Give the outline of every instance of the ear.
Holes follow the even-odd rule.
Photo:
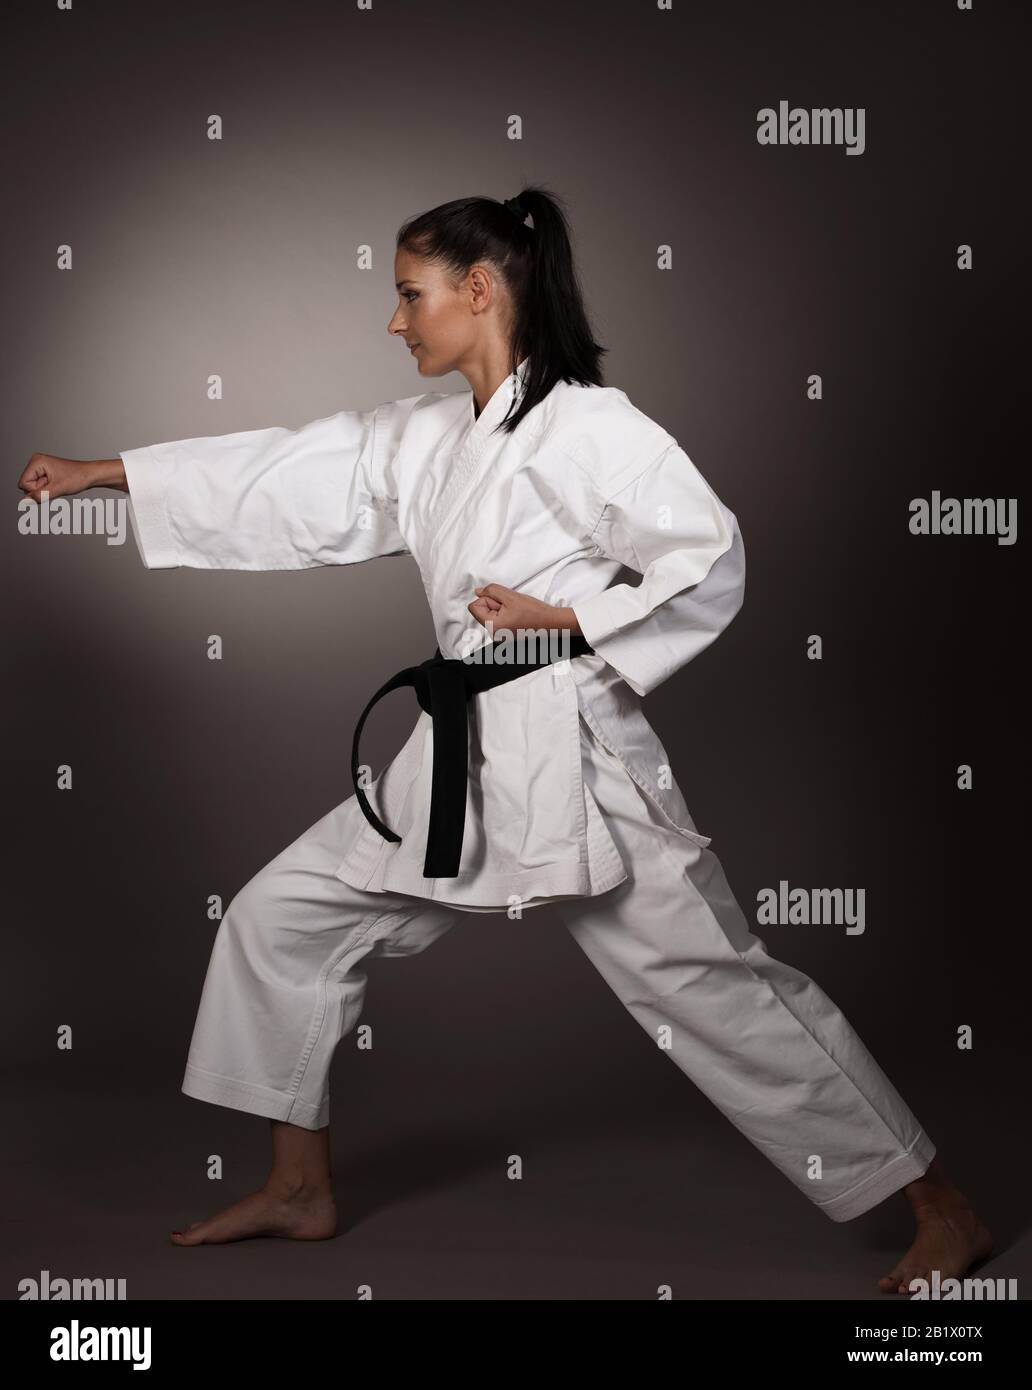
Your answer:
[[[475,313],[483,312],[492,304],[494,296],[494,278],[488,267],[478,262],[471,269],[469,273],[469,285],[471,297],[471,306]]]

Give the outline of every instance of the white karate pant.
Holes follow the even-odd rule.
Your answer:
[[[715,854],[686,840],[661,819],[615,758],[585,757],[585,775],[632,876],[599,897],[560,900],[553,904],[575,939],[630,1013],[728,1119],[833,1221],[851,1220],[925,1172],[936,1151],[933,1143],[838,1008],[807,975],[772,958],[748,926]],[[181,1089],[190,1096],[315,1130],[329,1123],[328,1079],[333,1052],[360,1019],[367,981],[362,958],[419,953],[468,913],[414,896],[359,891],[333,875],[345,852],[339,825],[345,804],[326,815],[254,876],[232,899],[216,934]]]

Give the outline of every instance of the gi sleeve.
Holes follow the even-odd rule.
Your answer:
[[[129,493],[130,522],[144,565],[149,569],[183,566],[200,569],[279,570],[361,562],[374,557],[409,553],[397,526],[397,499],[389,479],[391,459],[407,413],[418,397],[363,411],[342,411],[295,429],[276,427],[162,443],[121,452]]]
[[[670,443],[652,463],[607,498],[592,537],[600,553],[643,575],[639,585],[616,584],[597,596],[573,604],[581,631],[596,652],[612,665],[638,695],[645,696],[709,645],[732,620],[744,600],[745,561],[743,543],[736,518],[718,499],[678,444]]]

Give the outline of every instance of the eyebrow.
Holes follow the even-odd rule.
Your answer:
[[[416,283],[408,279],[404,279],[396,282],[396,289],[400,289],[403,285]]]

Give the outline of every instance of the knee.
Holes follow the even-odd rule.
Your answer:
[[[285,918],[277,891],[276,876],[263,868],[236,892],[225,909],[218,934],[225,944],[248,953],[274,951],[277,939],[281,937]]]
[[[237,921],[242,922],[261,917],[269,897],[265,870],[262,870],[240,887],[231,899],[223,915],[223,922]]]

